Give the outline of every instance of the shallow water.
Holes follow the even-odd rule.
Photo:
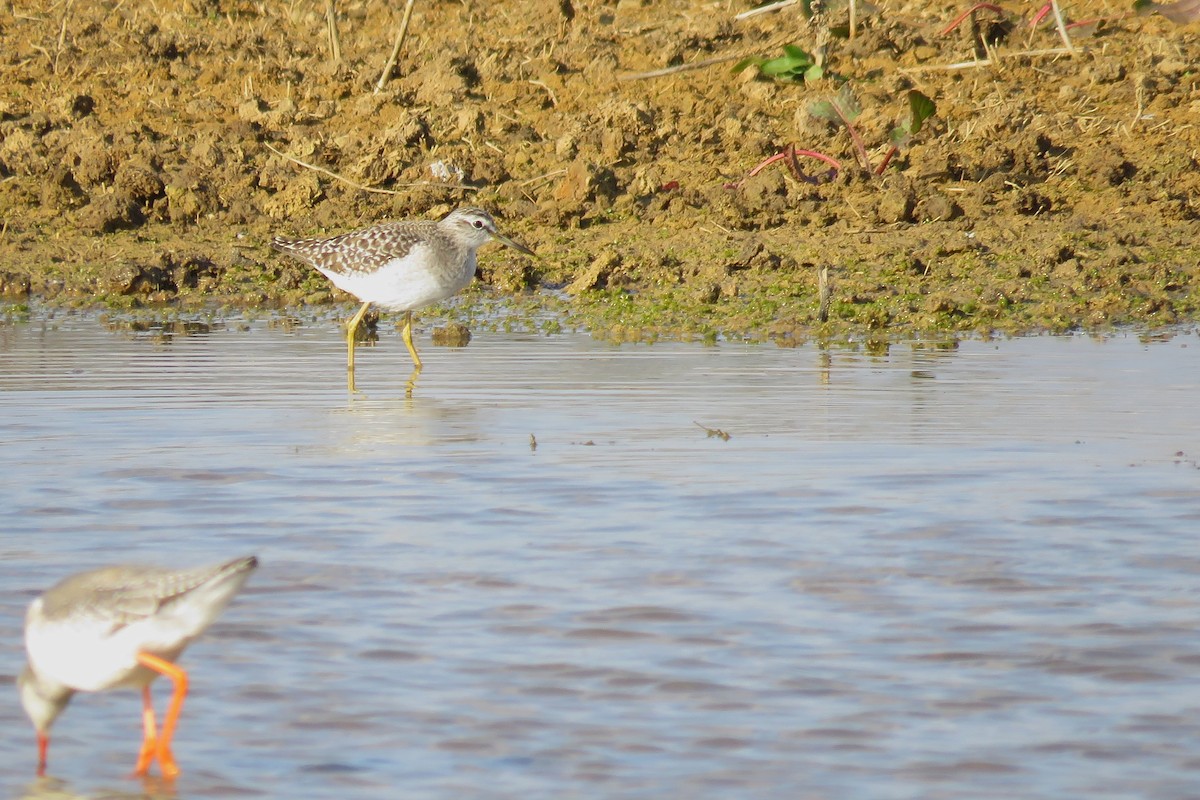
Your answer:
[[[612,347],[579,335],[541,337],[481,332],[467,349],[436,348],[419,336],[426,368],[407,398],[408,357],[394,332],[358,355],[360,398],[345,393],[341,337],[332,322],[283,329],[258,322],[183,338],[110,332],[90,317],[63,317],[0,327],[0,554],[0,681],[20,670],[20,621],[28,599],[66,573],[115,559],[190,564],[257,552],[264,566],[214,628],[185,655],[194,686],[176,739],[177,797],[624,797],[753,798],[1194,797],[1200,792],[1200,545],[1200,343],[1193,332],[1154,342],[1128,335],[893,347],[886,357],[807,347],[671,344]],[[0,708],[0,795],[121,797],[165,788],[127,778],[141,733],[135,693],[79,696],[56,726],[49,781],[33,781],[34,741],[10,686]]]

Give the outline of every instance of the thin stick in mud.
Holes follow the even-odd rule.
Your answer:
[[[396,63],[406,38],[414,6],[416,0],[407,0],[399,31],[390,56],[377,82],[374,90],[376,94],[382,91]]]

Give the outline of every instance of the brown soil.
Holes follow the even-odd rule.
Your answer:
[[[830,33],[847,20],[844,9],[806,23],[797,7],[735,22],[741,1],[418,0],[405,50],[383,92],[374,91],[400,21],[403,3],[337,1],[343,63],[333,65],[321,1],[171,0],[103,4],[14,0],[0,22],[5,47],[0,66],[0,293],[19,302],[27,295],[75,304],[288,305],[344,300],[320,276],[264,247],[272,234],[334,233],[386,218],[437,216],[466,201],[491,208],[505,230],[540,253],[537,263],[496,247],[483,253],[481,278],[498,293],[523,293],[531,287],[565,288],[569,310],[605,337],[736,334],[788,343],[814,336],[867,335],[879,339],[932,331],[1008,332],[1172,325],[1195,320],[1200,306],[1200,68],[1200,24],[1178,25],[1158,16],[1121,16],[1130,3],[1064,2],[1068,21],[1107,16],[1092,32],[1074,28],[1075,55],[1015,55],[1062,45],[1050,23],[1030,32],[1027,21],[983,11],[948,35],[938,33],[966,4],[883,2],[848,41]],[[827,48],[827,69],[849,81],[864,108],[857,127],[876,166],[913,87],[934,99],[937,114],[878,178],[857,167],[849,136],[806,113],[813,100],[834,96],[840,82],[786,83],[730,68],[742,55],[777,56],[785,43]],[[835,156],[844,166],[831,181],[819,160],[803,159],[804,180],[778,163],[731,189],[753,166],[790,144]],[[949,71],[944,65],[986,56],[979,37],[992,38],[999,63]],[[818,271],[826,266],[833,280],[827,322],[818,318]],[[718,57],[727,61],[656,77],[629,76]],[[394,193],[370,193],[279,155],[276,150],[362,185]],[[470,191],[435,183],[437,168],[461,173]]]

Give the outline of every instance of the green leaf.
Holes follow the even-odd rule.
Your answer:
[[[816,118],[826,120],[835,123],[840,123],[841,120],[832,102],[828,100],[822,100],[811,103],[808,110],[810,115]]]
[[[911,121],[908,127],[910,133],[915,134],[919,132],[924,121],[936,113],[935,103],[927,96],[916,90],[910,90],[908,94]]]
[[[824,68],[815,64],[805,70],[803,76],[805,81],[808,82],[819,80],[824,77]]]
[[[841,113],[841,116],[847,121],[852,121],[858,117],[862,111],[862,107],[858,100],[854,94],[850,84],[846,83],[842,87],[834,101]]]
[[[794,61],[784,58],[776,58],[764,62],[759,66],[761,74],[771,77],[781,77],[789,75],[796,71],[796,65]]]
[[[735,64],[731,70],[734,75],[741,72],[750,66],[759,66],[765,60],[760,58],[751,56],[744,59]]]
[[[906,145],[910,138],[921,130],[923,122],[936,112],[936,106],[932,100],[917,90],[910,90],[908,94],[909,108],[909,113],[903,121],[891,131],[890,138],[891,142],[898,147]]]
[[[796,44],[783,45],[784,55],[774,58],[748,57],[738,62],[731,70],[735,75],[750,66],[756,66],[762,75],[781,80],[799,81],[804,80],[815,64],[813,57]],[[816,77],[821,77],[819,70]]]
[[[787,56],[800,61],[806,61],[811,63],[812,59],[808,53],[798,46],[793,44],[786,44],[782,46],[784,51]]]
[[[760,68],[764,74],[774,77],[787,77],[794,80],[799,78],[813,63],[812,58],[806,53],[798,48],[788,46],[784,50],[790,50],[787,55],[767,61]]]

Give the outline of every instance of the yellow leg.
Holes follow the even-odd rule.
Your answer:
[[[405,397],[411,399],[416,386],[417,380],[422,371],[420,367],[414,367],[405,385]]]
[[[348,390],[352,392],[356,391],[355,382],[355,343],[357,331],[370,306],[370,302],[364,302],[358,312],[348,321],[346,333],[347,345],[347,374]]]
[[[405,312],[405,322],[401,332],[403,340],[411,356],[416,370],[421,370],[423,366],[413,343],[412,337],[411,326],[412,318],[411,311]]]

